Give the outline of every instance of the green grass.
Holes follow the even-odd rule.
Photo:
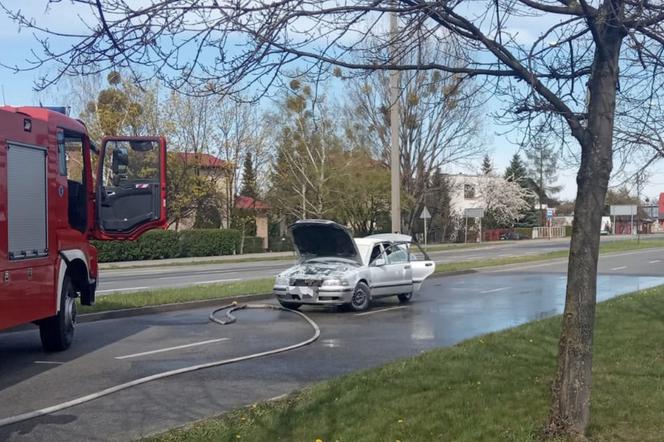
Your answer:
[[[529,255],[461,261],[450,263],[438,263],[436,270],[436,274],[441,274],[459,271],[511,264],[528,263],[538,261],[544,261],[563,258],[567,258],[569,253],[567,250],[556,251],[533,255]],[[624,252],[652,248],[660,248],[664,247],[664,240],[642,240],[638,242],[635,240],[620,240],[601,243],[600,250],[601,254]]]
[[[94,306],[78,306],[79,313],[88,313],[112,310],[116,310],[166,304],[187,302],[197,300],[218,299],[241,295],[260,294],[270,293],[274,282],[274,278],[265,278],[234,283],[202,285],[188,287],[123,293],[103,296],[98,296]]]
[[[537,440],[546,421],[550,398],[550,388],[555,371],[560,316],[466,341],[454,347],[436,350],[414,357],[319,384],[276,402],[258,404],[157,436],[149,440],[166,442],[185,441],[354,441],[528,441]],[[621,297],[599,305],[596,323],[592,413],[589,436],[592,441],[661,441],[664,418],[664,285],[635,295]]]

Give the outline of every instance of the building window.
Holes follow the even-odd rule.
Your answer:
[[[475,186],[471,184],[464,184],[464,199],[474,199],[475,197]]]

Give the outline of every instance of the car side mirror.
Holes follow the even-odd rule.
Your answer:
[[[384,258],[378,258],[373,262],[373,266],[378,267],[383,266],[387,263],[386,262]]]

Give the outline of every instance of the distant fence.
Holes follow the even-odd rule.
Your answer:
[[[561,238],[566,236],[566,230],[564,226],[560,227],[534,227],[532,230],[532,239],[555,238]]]

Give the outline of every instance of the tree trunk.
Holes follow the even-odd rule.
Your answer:
[[[624,36],[619,26],[615,26],[608,8],[604,5],[597,25],[602,44],[596,48],[591,78],[589,82],[588,123],[583,135],[578,136],[582,150],[581,164],[577,176],[578,187],[575,208],[569,260],[566,299],[559,348],[557,375],[553,387],[552,406],[547,431],[550,436],[567,435],[583,437],[589,422],[591,385],[593,332],[595,311],[597,266],[602,213],[612,166],[612,147],[616,92],[618,85],[618,57]],[[615,10],[622,11],[622,4]]]

